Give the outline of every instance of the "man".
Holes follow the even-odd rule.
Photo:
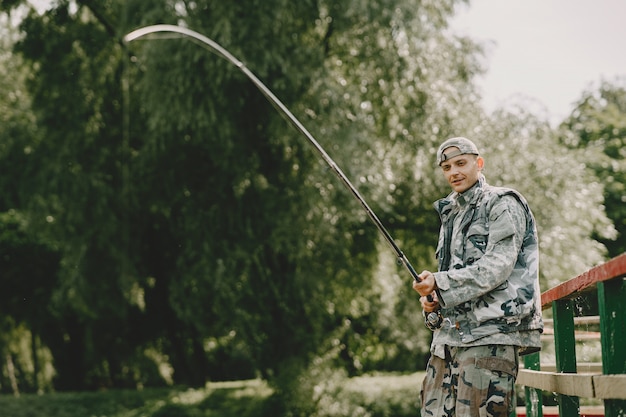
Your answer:
[[[488,185],[482,173],[485,163],[474,143],[467,138],[455,137],[445,141],[438,149],[437,162],[453,191],[434,205],[442,220],[437,250],[438,272],[423,271],[420,275],[421,281],[413,283],[413,287],[421,296],[420,300],[427,319],[425,324],[434,331],[429,362],[422,388],[422,416],[492,416],[509,416],[514,406],[514,386],[518,370],[518,355],[540,350],[540,334],[543,330],[538,277],[538,243],[534,217],[524,197],[515,190]]]

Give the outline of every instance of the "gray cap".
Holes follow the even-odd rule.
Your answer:
[[[454,137],[449,139],[448,139],[441,144],[437,152],[437,164],[440,165],[445,161],[454,157],[465,154],[470,154],[479,155],[478,149],[474,143],[468,139],[464,137]],[[444,154],[444,151],[451,147],[456,147],[460,150],[448,154]]]

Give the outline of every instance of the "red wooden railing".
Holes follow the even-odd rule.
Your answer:
[[[558,415],[562,417],[587,416],[626,417],[626,253],[548,290],[542,294],[542,306],[544,310],[552,308],[554,328],[554,338],[556,358],[556,372],[540,371],[541,366],[539,354],[531,355],[524,360],[524,369],[520,370],[517,383],[525,387],[527,404],[516,412],[518,416],[548,417]],[[576,339],[573,299],[594,291],[598,298],[601,349],[602,357],[601,372],[577,372]],[[558,409],[551,408],[544,410],[541,399],[542,390],[557,393]],[[590,408],[580,408],[579,397],[585,398],[602,399],[604,406]]]

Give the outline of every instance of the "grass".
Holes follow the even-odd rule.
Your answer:
[[[155,388],[140,390],[113,390],[97,392],[63,393],[55,393],[39,395],[32,394],[22,395],[18,398],[6,395],[0,396],[0,417],[188,417],[217,415],[224,416],[246,416],[251,414],[241,412],[244,407],[249,407],[262,402],[271,394],[271,390],[262,381],[239,381],[231,383],[210,383],[203,389],[165,388]]]
[[[150,389],[141,391],[119,390],[96,392],[64,393],[53,393],[40,395],[28,394],[17,397],[6,395],[0,396],[0,417],[106,417],[121,417],[150,416],[150,408],[157,407],[160,402],[166,402],[174,396],[177,391],[169,389]]]
[[[113,390],[97,392],[34,394],[28,394],[15,397],[8,395],[0,395],[0,417],[221,417],[278,417],[272,410],[270,398],[273,391],[261,379],[247,381],[221,382],[210,383],[203,389],[167,388],[155,388],[140,390]],[[348,379],[336,399],[330,391],[325,400],[320,402],[321,407],[328,406],[329,410],[320,410],[319,416],[342,415],[338,409],[332,410],[341,404],[340,410],[358,410],[357,414],[364,416],[392,416],[415,415],[420,382],[424,374],[406,375],[377,375]]]
[[[281,417],[281,413],[272,398],[273,390],[262,380],[248,380],[247,381],[213,382],[200,389],[189,389],[182,387],[154,388],[139,390],[112,390],[97,392],[53,393],[40,395],[28,394],[17,397],[5,394],[0,396],[0,417]],[[425,373],[421,372],[408,375],[382,374],[337,380],[328,385],[316,399],[317,409],[313,417],[395,417],[414,416],[418,414],[420,386]],[[544,405],[553,405],[549,393],[544,393]],[[517,405],[523,407],[525,402],[522,398]],[[588,403],[582,398],[581,406]]]

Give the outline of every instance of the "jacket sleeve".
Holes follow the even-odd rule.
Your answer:
[[[508,195],[499,198],[492,206],[488,215],[489,221],[487,245],[484,254],[472,264],[459,269],[455,269],[434,273],[439,301],[443,307],[450,308],[476,298],[487,293],[505,282],[512,272],[519,255],[526,229],[526,212],[515,197]]]

